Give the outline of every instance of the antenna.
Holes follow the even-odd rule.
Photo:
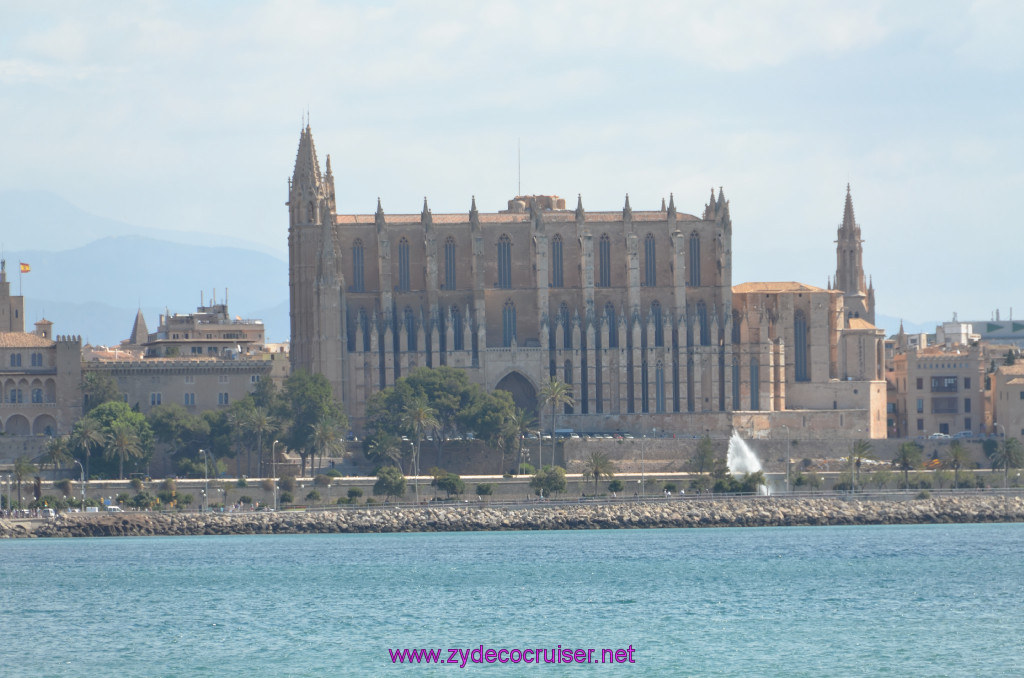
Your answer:
[[[521,138],[517,138],[517,197],[522,196],[521,187]]]

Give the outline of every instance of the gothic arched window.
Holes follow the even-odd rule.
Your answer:
[[[656,364],[655,380],[656,382],[656,412],[661,413],[665,412],[665,376],[663,363],[659,360]]]
[[[404,312],[404,323],[406,332],[408,349],[409,351],[413,351],[417,350],[417,343],[416,322],[414,313],[412,309],[407,307]]]
[[[741,315],[739,311],[732,311],[732,318],[731,339],[732,343],[737,344],[741,342]]]
[[[409,257],[409,242],[404,236],[399,240],[398,249],[399,276],[398,285],[398,290],[404,292],[409,291],[410,287],[410,277],[409,268],[410,264]]]
[[[795,380],[799,382],[809,381],[807,346],[807,324],[806,317],[802,311],[798,310],[795,314],[794,319],[794,348],[795,370]]]
[[[559,311],[559,322],[563,329],[563,349],[572,349],[572,330],[570,314],[568,306],[565,302],[560,304]]]
[[[445,290],[456,290],[456,245],[453,237],[449,236],[445,241],[444,246],[445,272]]]
[[[710,333],[710,329],[706,304],[701,300],[697,305],[697,311],[699,327],[699,337],[700,345],[710,345],[711,341]]]
[[[563,241],[560,235],[556,233],[552,240],[552,250],[551,265],[552,287],[559,288],[563,287],[564,283],[563,278]]]
[[[751,403],[750,410],[759,410],[759,362],[756,357],[752,357],[750,364],[750,399]]]
[[[502,345],[507,347],[511,345],[516,336],[516,310],[514,302],[509,298],[504,304],[502,316]]]
[[[652,233],[648,233],[645,237],[644,246],[644,256],[645,274],[644,285],[650,287],[656,286],[656,251],[655,238]]]
[[[699,287],[701,283],[700,258],[700,237],[695,231],[690,235],[689,260],[689,283],[690,287]]]
[[[359,323],[362,335],[362,339],[363,351],[367,352],[370,351],[371,338],[370,335],[370,324],[366,313],[364,309],[360,308],[358,318]]]
[[[608,334],[608,341],[607,346],[610,348],[618,348],[618,330],[616,322],[616,314],[614,306],[610,301],[605,306],[605,314],[607,322]]]
[[[659,347],[664,346],[664,340],[663,321],[661,305],[658,301],[653,301],[650,306],[651,316],[651,321],[654,327],[654,346]]]
[[[732,387],[732,409],[737,410],[742,409],[741,399],[740,366],[739,358],[734,355],[732,361],[731,371]]]
[[[599,240],[599,253],[598,257],[599,269],[598,287],[611,287],[611,261],[610,238],[607,234],[602,234]]]
[[[498,275],[497,288],[508,289],[512,287],[511,261],[511,238],[506,234],[502,234],[497,245],[498,257],[497,263]]]
[[[364,274],[364,247],[361,239],[357,239],[353,242],[352,249],[352,290],[355,292],[363,292],[365,289]]]

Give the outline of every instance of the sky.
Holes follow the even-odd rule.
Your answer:
[[[562,195],[573,206],[579,193],[587,211],[620,210],[628,192],[633,210],[656,209],[671,192],[680,211],[700,215],[712,188],[724,187],[733,220],[733,282],[793,280],[824,286],[835,270],[834,242],[849,182],[864,241],[864,266],[876,286],[878,312],[912,321],[991,318],[996,309],[1024,317],[1018,248],[1024,187],[1024,2],[801,1],[575,2],[317,2],[309,0],[250,2],[0,1],[0,129],[4,129],[0,189],[49,190],[91,213],[147,227],[245,238],[286,257],[287,185],[307,112],[321,160],[331,153],[340,213],[372,213],[380,196],[386,213],[419,212],[425,195],[434,213],[467,212],[473,195],[482,211],[496,211],[518,192]]]

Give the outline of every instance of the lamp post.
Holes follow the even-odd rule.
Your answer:
[[[780,425],[785,429],[786,433],[786,491],[788,495],[790,492],[790,481],[791,469],[790,465],[791,461],[790,444],[790,432],[788,426],[784,424]]]
[[[273,479],[272,477],[273,485],[273,508],[276,512],[278,508],[277,478],[276,471],[276,447],[279,443],[279,440],[274,440],[272,446],[272,471]]]
[[[85,476],[84,469],[81,463],[77,459],[73,459],[74,463],[78,465],[80,469],[81,489],[81,509],[84,514],[85,511]]]
[[[200,448],[199,451],[204,457],[204,480],[203,503],[203,512],[205,513],[207,509],[208,481],[208,458],[206,450]]]
[[[641,498],[645,498],[645,460],[644,455],[647,442],[647,436],[643,434],[641,445]]]

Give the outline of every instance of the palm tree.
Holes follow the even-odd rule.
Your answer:
[[[506,423],[506,436],[514,440],[517,460],[516,469],[517,475],[522,463],[522,441],[525,435],[535,430],[537,423],[535,418],[532,413],[516,407]]]
[[[344,446],[341,441],[341,434],[340,429],[336,424],[322,417],[312,428],[310,442],[313,453],[314,461],[318,453],[320,457],[319,469],[323,467],[324,456],[338,456],[344,452]],[[313,468],[314,476],[317,468]]]
[[[556,408],[560,406],[573,406],[575,402],[573,395],[572,386],[552,375],[550,381],[541,390],[538,395],[542,403],[551,407],[551,419],[550,426],[552,446],[552,464],[554,464],[555,454],[555,426]]]
[[[82,451],[85,461],[84,474],[87,482],[89,478],[89,463],[92,450],[102,447],[105,441],[103,433],[95,419],[88,417],[84,417],[77,422],[72,433],[71,441],[73,448]]]
[[[897,455],[893,460],[893,464],[904,473],[904,488],[908,487],[909,483],[908,476],[909,470],[915,469],[921,463],[922,457],[921,447],[917,444],[913,442],[906,442],[900,445]]]
[[[142,457],[142,451],[139,438],[129,423],[122,421],[113,421],[107,439],[107,444],[104,457],[111,459],[116,457],[119,461],[119,479],[123,479],[124,460],[129,457]]]
[[[251,434],[256,436],[257,442],[257,473],[262,477],[264,473],[263,468],[263,443],[265,436],[273,435],[278,430],[278,423],[269,413],[266,408],[260,407],[256,407],[244,423],[244,428]]]
[[[1008,487],[1008,472],[1010,467],[1018,468],[1024,465],[1024,448],[1017,438],[1006,438],[1001,441],[992,458],[993,469],[1002,467],[1004,471],[1004,489]]]
[[[403,456],[400,439],[388,434],[379,434],[368,443],[367,453],[371,456],[381,460],[387,460],[393,462],[396,468],[404,474],[404,470],[402,464]]]
[[[45,454],[46,458],[52,466],[52,478],[56,482],[56,474],[59,466],[70,461],[72,458],[69,452],[68,436],[57,436],[52,438],[47,442]]]
[[[858,440],[853,443],[850,454],[851,472],[851,478],[854,492],[859,485],[859,473],[862,461],[866,459],[873,459],[872,447],[870,442],[866,440]]]
[[[599,451],[592,451],[587,457],[584,462],[584,468],[583,475],[585,479],[593,478],[595,485],[595,498],[598,491],[598,484],[601,478],[612,479],[615,468],[614,463],[609,459],[607,455]]]
[[[970,453],[960,440],[954,440],[950,446],[948,454],[949,457],[946,465],[954,470],[954,489],[958,489],[959,483],[959,470],[970,464],[971,458]]]
[[[403,424],[413,429],[415,441],[415,452],[413,460],[413,475],[417,477],[420,475],[419,463],[421,443],[424,431],[438,427],[437,414],[424,397],[416,397],[406,407],[402,416]],[[417,504],[419,502],[418,479],[414,484]]]
[[[22,484],[23,480],[34,475],[38,470],[36,466],[32,464],[27,456],[23,455],[16,459],[13,469],[14,476],[17,482],[18,498],[18,506],[21,507],[22,501]]]

